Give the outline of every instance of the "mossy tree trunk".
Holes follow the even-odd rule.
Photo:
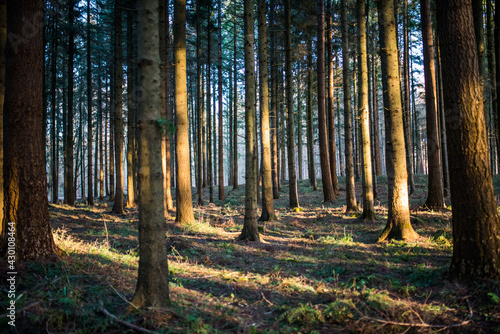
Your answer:
[[[443,77],[444,109],[446,120],[446,129],[448,149],[453,228],[453,256],[449,272],[451,277],[461,279],[496,278],[500,277],[500,226],[492,181],[484,110],[483,93],[478,62],[478,55],[475,43],[474,26],[470,0],[442,0],[437,3],[437,18],[440,43]]]

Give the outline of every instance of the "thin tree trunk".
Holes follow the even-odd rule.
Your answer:
[[[347,16],[347,7],[346,0],[341,0],[342,46],[343,68],[343,79],[344,101],[344,125],[345,147],[346,192],[346,212],[354,212],[358,210],[356,201],[355,192],[353,150],[352,125],[351,116],[351,102],[349,59],[349,42]]]
[[[89,207],[94,205],[94,197],[93,184],[94,180],[92,172],[93,167],[92,162],[93,158],[92,153],[92,89],[91,80],[92,82],[91,62],[91,35],[90,26],[91,22],[90,15],[90,1],[87,1],[87,111],[88,115],[87,122],[87,169],[88,174],[87,176],[88,188],[87,190],[88,194],[87,199]],[[83,156],[82,159],[83,162]]]
[[[234,112],[233,119],[233,150],[234,164],[233,168],[234,170],[233,174],[234,176],[233,185],[233,189],[239,189],[238,180],[238,105],[237,74],[238,70],[237,65],[237,24],[236,5],[235,1],[234,11],[234,24],[233,47],[233,57],[234,79],[234,87],[233,112]]]
[[[308,59],[307,62],[307,77],[308,75],[307,84],[307,102],[306,113],[307,121],[306,119],[307,142],[308,166],[308,173],[311,186],[315,192],[317,189],[317,184],[315,168],[314,152],[313,119],[313,113],[312,109],[313,105],[312,97],[313,85],[313,79],[312,56],[312,38],[309,38],[307,48]]]
[[[270,37],[271,47],[270,53],[271,61],[271,107],[270,111],[271,133],[271,147],[272,169],[273,191],[273,199],[279,199],[279,185],[278,162],[278,153],[277,110],[278,106],[277,91],[277,78],[276,45],[276,35],[275,12],[275,0],[270,0],[270,12],[271,38]]]
[[[359,86],[359,100],[358,113],[361,136],[361,149],[362,167],[363,195],[363,211],[362,218],[368,220],[374,220],[375,218],[372,173],[371,154],[370,141],[369,118],[368,80],[367,48],[366,25],[366,12],[364,0],[357,0],[358,29],[359,67],[359,74],[358,78]]]
[[[65,203],[71,206],[75,205],[74,172],[74,164],[73,160],[74,156],[73,145],[73,98],[74,76],[73,72],[74,54],[74,30],[73,26],[74,16],[74,7],[75,3],[74,0],[69,0],[68,5],[69,16],[68,19],[69,23],[68,44],[68,66],[67,70],[68,74],[67,105],[66,128],[65,138],[66,140],[64,144],[65,148]]]
[[[58,130],[56,114],[57,66],[58,45],[57,32],[57,16],[54,18],[53,39],[52,43],[53,45],[51,74],[51,114],[52,122],[51,137],[52,151],[51,164],[52,186],[52,203],[57,203],[59,198],[59,173],[58,166],[59,157],[58,142]],[[5,4],[6,0],[3,0],[3,7],[0,7],[0,13],[3,24],[0,24],[0,38],[6,38],[6,9]],[[0,137],[0,148],[3,152],[3,133]],[[0,39],[0,46],[5,47],[5,41]],[[5,50],[0,50],[0,57],[5,54]],[[0,101],[0,108],[3,108],[3,101]],[[0,78],[4,78],[5,74],[0,74]],[[5,71],[5,60],[3,60],[4,67],[3,71]],[[3,196],[4,192],[0,192],[0,196]],[[0,171],[0,175],[3,175],[3,171]],[[0,189],[3,189],[3,185],[0,185]],[[3,198],[0,203],[4,203]],[[3,153],[2,154],[2,162],[3,160]],[[1,59],[0,64],[2,64]]]
[[[222,1],[220,0],[218,2],[218,21],[219,19],[218,28],[218,163],[219,197],[221,201],[225,199],[224,184],[224,174],[223,135],[223,92],[222,57]]]
[[[334,90],[334,77],[333,54],[333,44],[332,39],[333,39],[332,16],[332,0],[327,1],[327,13],[326,17],[327,31],[327,58],[328,78],[327,117],[328,122],[327,126],[328,138],[328,144],[332,185],[335,197],[339,192],[337,173],[336,144],[335,135]]]
[[[201,50],[201,13],[201,1],[196,1],[196,13],[197,17],[196,24],[196,30],[197,34],[196,43],[197,62],[196,97],[197,98],[196,102],[198,122],[197,126],[198,144],[197,148],[198,150],[198,178],[197,183],[198,203],[199,207],[204,205],[203,196],[203,116],[202,79]]]
[[[127,15],[127,107],[128,111],[127,116],[127,153],[126,157],[127,161],[127,207],[133,207],[135,203],[134,176],[133,166],[134,164],[135,142],[135,118],[134,93],[134,65],[133,61],[134,57],[133,52],[134,47],[133,40],[133,18],[134,18],[132,10],[130,10]]]

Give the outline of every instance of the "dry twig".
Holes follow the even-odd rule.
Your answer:
[[[112,319],[122,325],[128,328],[138,331],[142,333],[156,334],[160,334],[157,332],[153,331],[137,326],[125,321],[120,319],[114,315],[110,313],[102,306],[101,305],[100,311],[108,317]]]

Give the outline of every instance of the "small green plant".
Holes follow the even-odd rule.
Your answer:
[[[353,318],[352,310],[355,306],[351,299],[340,299],[342,300],[337,300],[327,306],[324,312],[324,316],[327,321],[335,323],[343,323],[348,320]]]
[[[488,293],[488,296],[492,303],[497,304],[499,304],[500,302],[500,297],[496,294],[492,292]]]
[[[287,311],[283,314],[281,318],[287,321],[290,325],[296,323],[305,325],[307,324],[311,325],[312,324],[325,322],[324,316],[321,310],[317,306],[313,307],[312,305],[308,304],[304,304],[300,303],[298,307],[293,308]]]

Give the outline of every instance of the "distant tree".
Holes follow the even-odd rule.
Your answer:
[[[368,71],[367,48],[366,15],[366,4],[364,0],[357,0],[357,15],[358,37],[358,62],[359,66],[358,79],[358,95],[359,97],[358,114],[361,137],[360,135],[361,144],[362,170],[363,198],[363,211],[362,218],[369,220],[375,219],[374,201],[373,188],[371,154],[370,141],[369,110],[368,87]]]
[[[43,66],[44,56],[43,33],[43,18],[44,2],[29,0],[7,0],[7,30],[12,38],[7,39],[5,50],[7,64],[5,86],[4,120],[5,156],[4,165],[5,185],[5,200],[6,225],[2,230],[2,257],[6,259],[10,228],[15,228],[15,251],[16,261],[40,261],[49,259],[57,255],[49,220],[47,182],[45,164],[45,144],[42,140],[44,128],[43,119]],[[31,22],[29,33],[27,35],[26,22]]]
[[[405,144],[403,126],[403,115],[400,86],[399,64],[397,43],[394,0],[379,0],[378,5],[378,10],[383,91],[385,121],[386,129],[386,161],[388,181],[388,216],[386,226],[377,241],[382,241],[386,239],[410,240],[418,238],[418,234],[413,230],[410,220],[407,175],[405,151]]]
[[[436,3],[438,28],[443,76],[444,110],[446,117],[446,129],[448,149],[453,229],[453,256],[449,272],[451,277],[461,279],[494,278],[500,277],[500,225],[495,198],[489,159],[489,153],[484,112],[483,93],[479,71],[478,56],[475,39],[471,0],[441,0]]]
[[[420,0],[424,65],[425,87],[426,109],[426,125],[427,137],[428,159],[428,195],[424,206],[430,209],[443,209],[445,205],[444,201],[443,184],[441,169],[441,151],[438,128],[437,100],[436,99],[436,81],[434,56],[434,39],[432,31],[431,10],[430,0]]]
[[[176,170],[177,200],[176,206],[177,210],[176,221],[180,223],[189,223],[194,221],[191,186],[191,175],[189,151],[189,124],[187,100],[186,59],[186,0],[174,0],[174,23],[173,28],[174,44],[174,48],[175,104],[176,115],[175,119],[176,125],[176,158],[177,166]]]
[[[160,72],[158,0],[138,0],[137,5],[138,13],[138,42],[139,84],[140,96],[138,112],[139,136],[139,185],[140,189],[139,204],[139,264],[136,290],[132,303],[135,307],[164,306],[169,300],[167,248],[165,239],[166,232],[164,205],[163,183],[157,181],[162,179],[162,158],[161,149],[162,133],[156,122],[161,118]],[[176,0],[175,3],[176,7],[184,0]]]
[[[256,97],[255,82],[254,31],[254,0],[244,0],[244,33],[245,39],[244,43],[245,59],[245,150],[246,154],[245,161],[245,172],[246,176],[245,193],[245,213],[243,229],[239,236],[239,240],[260,241],[260,237],[257,224],[257,164],[256,139]]]

